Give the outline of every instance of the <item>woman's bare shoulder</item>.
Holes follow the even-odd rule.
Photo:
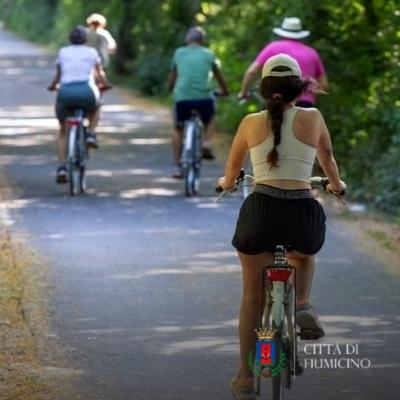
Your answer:
[[[296,119],[299,123],[307,125],[312,124],[318,123],[322,119],[322,115],[320,111],[316,108],[298,108],[298,113],[297,111]]]
[[[260,122],[264,122],[266,118],[266,112],[264,111],[260,111],[262,112],[252,113],[251,113],[247,115],[243,118],[242,123],[247,124],[255,124]]]

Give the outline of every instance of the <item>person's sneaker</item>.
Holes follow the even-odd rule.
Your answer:
[[[95,133],[90,131],[87,131],[86,134],[86,144],[88,148],[90,148],[97,149],[98,147],[97,137]]]
[[[67,183],[67,170],[65,166],[59,166],[57,169],[56,178],[56,182],[61,184],[63,183]]]
[[[213,153],[210,148],[206,147],[203,147],[202,150],[202,158],[207,160],[211,160],[215,159],[215,157]]]
[[[256,393],[254,389],[254,378],[250,377],[251,378],[244,378],[236,377],[231,380],[230,384],[230,388],[233,395],[236,400],[255,400],[257,397]]]
[[[172,171],[171,176],[176,179],[181,179],[183,178],[183,174],[181,166],[177,165],[175,165],[172,167]]]
[[[306,340],[315,340],[320,338],[324,336],[325,334],[324,330],[313,308],[310,304],[303,304],[296,307],[296,322],[300,329],[300,335],[301,339]]]

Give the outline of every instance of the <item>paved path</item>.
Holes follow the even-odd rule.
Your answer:
[[[227,383],[236,370],[238,359],[238,343],[236,335],[236,318],[240,297],[240,268],[229,243],[240,201],[232,198],[217,207],[213,204],[212,183],[223,168],[216,162],[208,163],[204,173],[202,196],[195,199],[183,198],[181,185],[168,177],[170,161],[169,146],[169,113],[164,110],[142,107],[116,90],[106,95],[103,117],[99,132],[101,147],[90,160],[88,196],[68,197],[66,186],[57,186],[54,181],[56,163],[54,147],[56,124],[53,114],[54,95],[43,90],[53,74],[52,60],[40,49],[0,31],[0,168],[6,176],[11,199],[1,204],[14,233],[28,235],[36,248],[47,257],[54,273],[50,276],[52,333],[59,336],[72,366],[83,371],[81,377],[73,383],[77,398],[86,400],[213,399],[231,399]],[[371,369],[308,369],[288,395],[288,399],[337,400],[398,399],[400,356],[400,306],[399,279],[388,274],[383,266],[360,253],[339,222],[330,217],[326,244],[319,257],[314,289],[314,301],[327,329],[327,336],[322,343],[339,343],[344,353],[346,344],[359,344],[359,354],[353,357],[371,359]],[[347,355],[325,355],[328,362]]]

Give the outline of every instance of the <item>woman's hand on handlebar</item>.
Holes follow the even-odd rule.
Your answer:
[[[218,178],[216,190],[218,192],[223,192],[221,191],[227,192],[232,191],[235,187],[237,185],[233,184],[232,186],[227,186],[225,182],[225,176]]]
[[[50,84],[47,88],[48,91],[56,91],[58,89],[58,85],[56,84]]]
[[[110,83],[106,82],[98,84],[98,88],[100,92],[104,92],[113,88],[113,87]]]
[[[332,183],[328,183],[326,187],[326,191],[335,195],[335,196],[342,197],[346,194],[346,192],[347,186],[345,182],[340,180],[340,185],[335,185]]]

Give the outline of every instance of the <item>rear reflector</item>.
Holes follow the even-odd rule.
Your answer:
[[[67,118],[66,121],[67,125],[70,126],[78,126],[81,122],[81,120],[79,119]]]
[[[268,280],[272,281],[276,281],[287,282],[291,274],[291,269],[285,268],[269,268],[268,270],[267,268],[266,276]]]

